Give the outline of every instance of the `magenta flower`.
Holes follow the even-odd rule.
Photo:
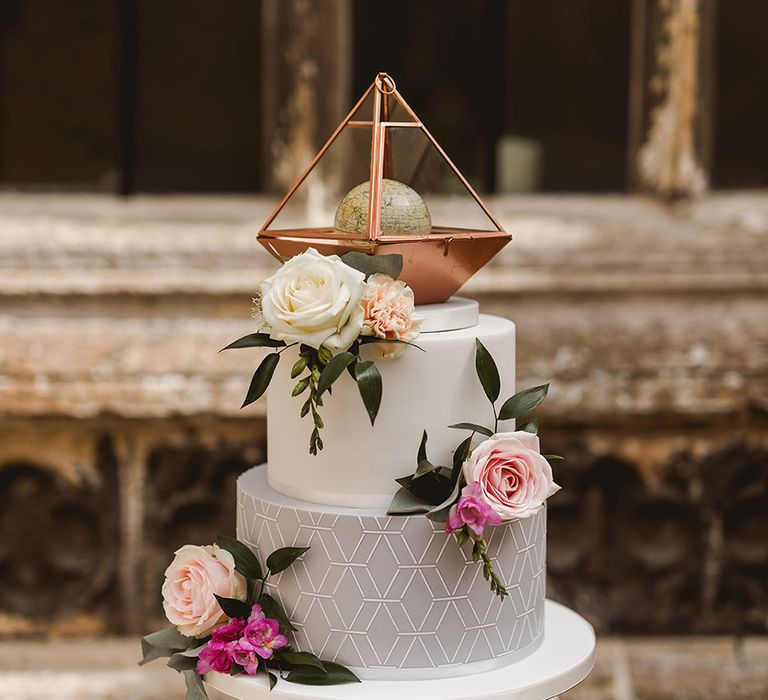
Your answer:
[[[232,652],[233,661],[243,667],[244,670],[247,675],[257,675],[259,668],[260,658],[251,648],[249,644],[242,639],[233,645]]]
[[[485,525],[494,526],[500,524],[503,520],[490,506],[482,500],[482,491],[480,483],[476,481],[466,484],[458,501],[450,510],[445,525],[446,533],[451,534],[466,526],[475,538],[482,538]]]
[[[229,673],[233,662],[233,657],[230,643],[215,641],[210,641],[200,653],[197,664],[197,673],[202,675],[211,671],[215,671],[221,673]]]
[[[239,648],[253,652],[265,660],[270,658],[275,650],[288,645],[287,637],[279,633],[279,623],[275,620],[267,618],[251,620],[243,631],[243,636],[239,644]]]
[[[247,621],[243,619],[233,618],[230,622],[215,629],[212,633],[212,640],[216,642],[222,642],[226,643],[230,642],[234,642],[240,639],[243,631],[247,624]]]

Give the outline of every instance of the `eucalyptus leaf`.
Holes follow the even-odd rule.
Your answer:
[[[318,396],[322,395],[341,375],[347,366],[357,358],[353,353],[347,352],[342,352],[332,358],[323,369],[320,375],[316,390]]]
[[[520,424],[516,429],[534,434],[538,434],[539,424],[539,419],[534,417],[525,422]]]
[[[326,669],[322,661],[315,655],[309,652],[289,651],[287,652],[280,653],[280,659],[285,661],[292,666],[312,666],[326,673]]]
[[[468,430],[479,433],[488,437],[490,437],[493,435],[493,431],[485,427],[478,424],[464,422],[466,423],[459,423],[447,426],[449,427],[447,428],[464,430]]]
[[[374,362],[370,361],[358,361],[354,367],[354,372],[360,394],[372,425],[374,424],[381,403],[383,390],[382,383],[382,378],[378,368]]]
[[[420,499],[405,488],[401,487],[394,496],[387,511],[387,515],[404,515],[429,512],[431,506]]]
[[[236,599],[228,598],[214,594],[221,608],[226,615],[231,618],[246,619],[249,617],[251,610],[250,606],[246,603]]]
[[[185,670],[184,674],[186,686],[186,700],[208,700],[203,684],[202,679],[194,670]]]
[[[151,633],[143,637],[141,641],[142,655],[142,659],[138,665],[143,665],[159,658],[168,657],[179,651],[185,650],[197,640],[181,634],[174,628],[167,628],[162,630]]]
[[[266,562],[268,568],[271,574],[276,574],[291,566],[296,559],[310,549],[310,547],[285,547],[276,550],[269,555]]]
[[[359,678],[351,671],[342,665],[328,661],[322,661],[325,667],[325,671],[309,666],[302,666],[291,670],[287,677],[288,681],[300,684],[321,686],[360,682]]]
[[[259,597],[258,602],[267,618],[276,619],[280,624],[280,628],[295,631],[296,629],[288,618],[279,602],[268,594],[264,593]]]
[[[197,658],[187,656],[181,653],[175,653],[168,661],[167,666],[180,672],[197,669]]]
[[[497,366],[492,356],[479,339],[476,339],[475,364],[476,372],[486,395],[492,404],[497,400],[500,392],[500,379]]]
[[[286,345],[284,341],[272,339],[267,333],[253,333],[240,338],[227,346],[223,348],[219,352],[230,349],[258,347],[280,348]]]
[[[342,261],[349,266],[363,273],[367,279],[370,275],[379,273],[388,275],[394,279],[398,278],[402,271],[403,263],[402,255],[397,254],[377,255],[372,255],[356,251],[350,251],[341,257]]]
[[[505,401],[499,412],[499,420],[508,420],[518,418],[530,412],[542,403],[546,397],[549,388],[549,384],[542,385],[530,388],[517,393]]]
[[[256,556],[248,546],[234,538],[222,536],[217,536],[216,541],[217,545],[231,554],[234,558],[236,570],[245,577],[251,580],[259,580],[263,578],[263,572],[260,564]]]
[[[242,408],[256,401],[264,394],[270,383],[280,358],[280,354],[276,352],[268,354],[261,362],[254,374],[245,399],[241,407]]]

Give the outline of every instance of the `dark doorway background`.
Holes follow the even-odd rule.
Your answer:
[[[262,85],[259,0],[227,0],[214,4],[199,0],[0,0],[0,186],[8,188],[138,192],[259,192],[262,186]],[[496,143],[501,135],[521,137],[539,145],[542,155],[542,191],[607,192],[625,190],[627,166],[627,110],[631,0],[552,0],[544,4],[518,0],[444,0],[440,3],[358,0],[351,3],[353,14],[353,100],[382,69],[394,75],[402,92],[468,178],[483,192],[494,189]],[[768,92],[762,89],[768,79],[768,52],[764,51],[763,28],[768,25],[768,4],[757,0],[718,4],[714,130],[713,183],[718,188],[768,187]]]

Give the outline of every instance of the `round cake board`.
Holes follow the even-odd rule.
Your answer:
[[[489,672],[434,680],[376,681],[368,680],[361,683],[337,686],[304,686],[281,680],[270,694],[267,679],[261,674],[255,677],[233,676],[211,673],[204,677],[209,700],[221,700],[232,698],[239,700],[379,700],[543,700],[557,696],[578,684],[591,672],[594,662],[595,634],[590,624],[579,615],[563,605],[547,600],[545,610],[545,634],[543,643],[536,651],[522,660]]]

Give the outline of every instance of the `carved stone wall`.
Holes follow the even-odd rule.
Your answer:
[[[563,491],[550,503],[549,593],[586,614],[601,630],[618,633],[765,632],[768,626],[768,310],[766,306],[768,198],[740,193],[669,208],[634,198],[506,198],[491,203],[516,239],[466,287],[465,294],[479,299],[484,310],[515,319],[519,332],[518,372],[521,386],[552,379],[551,397],[542,413],[542,441],[568,460],[555,466]],[[0,636],[104,632],[146,629],[160,622],[159,584],[173,550],[187,542],[205,543],[234,529],[234,480],[241,471],[265,458],[264,405],[238,410],[254,361],[248,350],[217,355],[218,348],[248,331],[251,289],[274,266],[252,238],[272,202],[260,199],[139,199],[126,201],[84,196],[0,195]]]

